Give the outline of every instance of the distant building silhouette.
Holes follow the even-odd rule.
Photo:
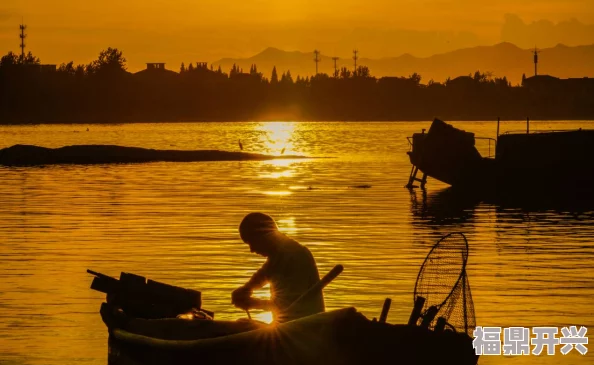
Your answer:
[[[147,70],[154,70],[156,71],[161,70],[165,70],[165,63],[147,63]]]
[[[384,87],[397,89],[401,88],[405,88],[411,85],[410,79],[404,77],[400,77],[388,76],[387,77],[383,77],[378,80],[378,85]]]
[[[524,87],[531,89],[551,88],[555,88],[560,85],[561,79],[553,76],[547,75],[534,75],[536,76],[529,77],[523,80],[522,85]]]
[[[582,78],[570,78],[562,80],[563,82],[574,90],[579,91],[579,90],[584,91],[594,91],[594,78],[584,77]]]
[[[581,78],[574,78],[562,79],[548,75],[538,75],[536,76],[530,77],[523,80],[522,86],[527,89],[535,92],[544,93],[556,93],[560,92],[563,93],[578,94],[586,92],[594,92],[594,78],[585,77]]]
[[[447,82],[447,86],[450,87],[466,89],[471,89],[475,84],[475,80],[470,76],[460,76],[453,79],[452,79]]]
[[[165,63],[146,63],[147,67],[146,69],[136,72],[134,75],[142,79],[151,80],[154,82],[157,80],[165,81],[163,80],[172,80],[176,78],[179,74],[176,72],[165,68]]]

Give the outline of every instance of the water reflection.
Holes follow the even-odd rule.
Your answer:
[[[425,189],[410,189],[411,212],[418,223],[441,225],[471,223],[476,219],[477,209],[494,209],[497,217],[505,219],[511,216],[518,215],[529,217],[531,213],[544,213],[542,214],[532,214],[533,217],[550,217],[554,216],[579,224],[579,221],[585,219],[590,220],[594,215],[594,194],[573,194],[569,192],[556,193],[533,191],[529,193],[525,192],[516,192],[510,191],[495,193],[471,191],[449,187],[437,191],[428,193]]]
[[[263,191],[262,194],[273,196],[286,196],[292,194],[290,191]]]
[[[299,230],[296,223],[295,218],[296,217],[287,217],[283,219],[278,219],[277,222],[279,229],[286,234],[290,235],[289,236],[297,234]]]
[[[256,128],[256,131],[263,132],[258,134],[264,143],[264,149],[269,153],[277,155],[294,153],[293,146],[293,139],[297,122],[264,122],[259,124]]]
[[[461,194],[450,188],[446,188],[435,192],[429,193],[425,190],[410,189],[411,205],[411,211],[414,218],[413,224],[417,223],[442,226],[457,225],[473,221],[475,217],[475,209],[481,201],[477,196],[470,194]]]
[[[499,209],[517,209],[528,212],[536,212],[553,211],[559,213],[565,213],[574,215],[578,215],[594,211],[594,192],[590,191],[582,191],[580,192],[567,190],[558,192],[542,191],[536,187],[527,191],[507,191],[489,195],[484,198],[484,201],[490,204],[497,205]]]

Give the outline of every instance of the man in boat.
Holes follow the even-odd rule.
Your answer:
[[[248,282],[233,292],[232,297],[232,303],[237,307],[244,309],[261,309],[272,312],[276,322],[284,322],[325,311],[322,291],[316,293],[288,310],[292,303],[296,300],[311,287],[319,281],[319,275],[315,260],[309,249],[279,231],[277,225],[272,217],[262,213],[249,213],[242,221],[239,227],[240,238],[250,247],[250,251],[267,258],[263,266],[255,272]],[[261,288],[268,283],[270,284],[270,300],[263,300],[250,297],[254,290]]]

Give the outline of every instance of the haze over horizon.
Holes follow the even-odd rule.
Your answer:
[[[223,58],[248,58],[270,47],[291,51],[311,52],[314,48],[320,49],[323,55],[349,58],[353,48],[358,48],[362,58],[396,57],[404,54],[425,57],[468,47],[510,42],[522,48],[554,46],[559,43],[571,46],[594,43],[594,9],[588,0],[524,0],[491,2],[432,0],[421,2],[409,0],[379,0],[368,2],[363,6],[353,0],[331,1],[321,4],[308,1],[289,1],[279,4],[271,0],[261,0],[254,4],[237,1],[202,4],[184,0],[171,4],[165,2],[131,0],[124,3],[108,0],[101,3],[86,3],[58,0],[49,4],[40,0],[4,0],[0,6],[0,50],[4,55],[9,51],[19,52],[18,26],[23,18],[28,27],[27,49],[46,63],[59,64],[63,62],[87,63],[96,58],[100,50],[111,46],[123,50],[130,72],[143,69],[146,62],[166,62],[169,69],[178,70],[181,62],[214,62]]]

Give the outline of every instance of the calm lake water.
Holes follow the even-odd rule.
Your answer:
[[[107,331],[97,311],[105,296],[89,289],[91,277],[84,271],[88,268],[116,277],[124,270],[157,280],[202,291],[204,308],[215,311],[218,319],[238,319],[246,316],[230,304],[230,293],[264,262],[240,242],[236,227],[245,214],[256,210],[268,213],[277,219],[282,230],[310,248],[323,275],[336,264],[344,264],[345,272],[324,290],[327,309],[355,306],[368,317],[378,317],[385,297],[393,300],[388,322],[406,323],[413,304],[413,291],[418,270],[431,246],[444,234],[459,231],[465,233],[470,245],[469,272],[478,326],[589,326],[590,352],[584,357],[574,350],[568,356],[557,356],[482,357],[479,364],[594,364],[594,313],[594,207],[546,208],[535,210],[480,201],[464,201],[451,196],[445,185],[430,179],[425,194],[404,189],[410,169],[407,137],[431,123],[250,123],[0,126],[0,148],[20,143],[54,147],[76,144],[110,144],[169,149],[214,149],[237,150],[240,138],[246,151],[277,154],[286,147],[284,152],[332,158],[259,162],[214,162],[0,168],[0,364],[106,364],[107,352]],[[532,122],[531,130],[594,128],[594,122]],[[454,122],[458,126],[479,136],[496,137],[496,123]],[[525,122],[505,122],[500,131],[525,129]],[[488,145],[479,141],[480,152],[488,154]],[[350,188],[362,184],[372,185],[369,189]]]

